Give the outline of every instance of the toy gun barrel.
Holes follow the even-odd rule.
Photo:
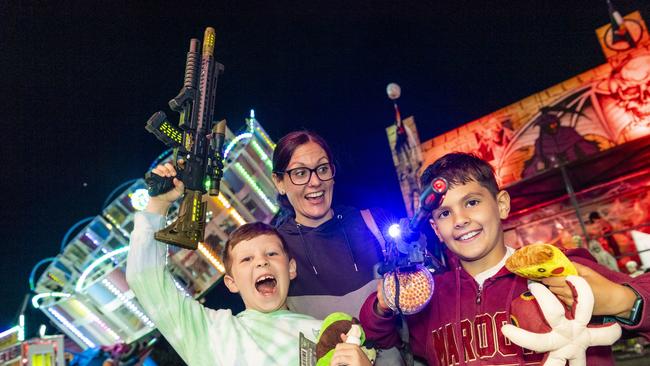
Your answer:
[[[183,87],[177,96],[170,100],[168,104],[172,110],[181,113],[179,123],[179,127],[184,130],[191,130],[196,128],[196,109],[194,105],[198,95],[198,77],[200,70],[200,55],[198,51],[200,44],[199,40],[194,38],[190,40],[190,47],[187,54]]]
[[[203,155],[204,149],[205,137],[212,122],[214,109],[214,102],[216,91],[217,74],[218,70],[217,63],[214,59],[215,31],[214,28],[209,27],[205,29],[204,40],[201,58],[201,70],[199,84],[199,94],[196,127],[196,135],[193,148],[193,153],[199,155]]]
[[[406,241],[415,240],[419,234],[419,229],[423,222],[429,218],[433,210],[434,210],[440,206],[448,189],[448,183],[446,179],[441,177],[436,177],[426,188],[420,196],[420,201],[419,208],[416,212],[408,225],[409,233],[402,233],[402,235]]]

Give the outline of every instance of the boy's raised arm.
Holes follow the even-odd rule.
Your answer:
[[[192,298],[177,291],[170,273],[165,270],[166,254],[166,246],[154,240],[154,233],[163,227],[165,220],[163,216],[150,212],[138,212],[135,217],[135,225],[131,237],[131,242],[127,262],[126,278],[129,285],[147,314],[152,319],[156,326],[186,363],[193,365],[208,365],[213,363],[214,359],[202,359],[212,353],[205,351],[210,349],[209,341],[213,336],[209,334],[209,330],[212,325],[207,309]]]
[[[623,328],[650,339],[650,314],[648,310],[650,303],[650,274],[646,274],[633,278],[628,275],[614,271],[598,264],[589,256],[583,255],[576,250],[577,255],[569,255],[570,260],[577,264],[578,273],[589,283],[594,294],[594,315],[620,316],[622,318],[628,318],[636,302],[637,293],[643,305],[638,310],[637,322],[630,324],[619,322]],[[542,280],[563,302],[572,301],[572,296],[569,301],[562,293],[561,284],[556,283],[564,278],[553,278]]]

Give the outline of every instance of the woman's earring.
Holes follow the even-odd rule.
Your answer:
[[[285,195],[285,192],[283,190],[279,190],[280,195]]]

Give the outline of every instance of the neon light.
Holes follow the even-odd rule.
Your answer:
[[[130,249],[128,246],[123,247],[103,255],[90,264],[83,272],[79,278],[75,287],[75,292],[80,292],[84,290],[83,284],[88,276],[95,268],[108,259],[112,259],[112,257],[126,252]]]
[[[228,209],[227,213],[230,215],[241,225],[245,224],[246,222],[236,209],[231,206],[231,205],[228,201],[223,194],[219,193],[216,200],[217,200],[227,209]]]
[[[174,284],[179,291],[183,293],[184,296],[189,297],[190,295],[185,289],[176,279],[173,275],[172,278]]]
[[[251,140],[251,143],[253,148],[258,155],[268,168],[268,169],[272,171],[273,167],[271,161],[267,155],[262,149],[260,145],[255,140]]]
[[[36,295],[32,297],[32,304],[35,309],[41,308],[40,307],[39,300],[44,298],[53,297],[67,298],[71,296],[72,295],[68,293],[58,292],[50,292],[46,293],[41,293]]]
[[[269,199],[259,187],[255,181],[239,162],[236,162],[234,166],[238,173],[243,176],[246,181],[260,197],[264,202],[274,213],[278,211],[278,207]]]
[[[57,310],[50,308],[46,309],[56,318],[67,328],[80,339],[90,348],[95,348],[96,344],[89,339],[77,328],[67,319],[61,314]]]
[[[44,338],[46,331],[46,326],[43,324],[41,324],[39,328],[39,334],[40,338]]]
[[[62,287],[66,286],[65,285],[62,280],[57,277],[56,275],[51,272],[50,271],[47,275],[48,279],[49,278],[58,284]]]
[[[9,335],[14,333],[19,332],[20,328],[19,326],[15,326],[11,328],[0,333],[0,339],[5,337]]]
[[[109,281],[107,279],[103,279],[102,284],[121,301],[125,304],[125,306],[139,318],[149,327],[154,328],[155,324],[129,299],[128,299],[124,293],[123,293]]]
[[[25,339],[25,318],[24,314],[20,314],[19,319],[19,324],[18,337],[17,335],[18,341],[24,341]]]
[[[218,270],[222,273],[225,273],[225,268],[223,264],[203,243],[199,243],[198,246],[199,251],[203,256],[207,258],[210,263]]]
[[[86,313],[85,315],[90,319],[95,322],[117,342],[122,340],[120,336],[114,331],[105,323],[93,312],[89,309],[82,303],[76,300],[76,302],[82,309]]]
[[[149,201],[150,197],[148,193],[147,189],[142,188],[134,191],[130,196],[131,204],[135,210],[141,211],[145,209]]]
[[[240,214],[233,208],[232,208],[227,212],[240,224],[238,225],[242,225],[246,224],[246,222]]]
[[[225,196],[221,193],[220,192],[217,198],[225,208],[230,208],[231,206],[227,199],[226,200]]]
[[[250,133],[246,132],[239,135],[234,138],[227,146],[224,152],[224,160],[225,160],[230,152],[238,142],[242,140],[247,138],[251,138],[253,136],[252,133]]]
[[[255,128],[262,138],[272,150],[274,150],[276,145],[262,129],[258,126],[255,127]]]
[[[255,119],[255,113],[254,109],[251,109],[250,112],[250,117],[251,119]]]
[[[49,257],[51,258],[46,258],[40,261],[33,267],[29,277],[29,284],[31,291],[35,290],[35,286],[34,279],[36,272],[37,269],[43,264],[50,262],[52,262],[58,258],[54,257]]]

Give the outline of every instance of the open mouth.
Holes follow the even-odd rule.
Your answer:
[[[473,239],[478,235],[480,234],[482,230],[478,229],[480,230],[474,230],[463,234],[457,237],[455,237],[455,240],[460,241],[469,241]]]
[[[319,192],[314,192],[307,194],[303,197],[306,197],[304,198],[311,202],[316,202],[321,201],[324,197],[324,191],[317,191]]]
[[[276,288],[277,282],[274,276],[270,275],[264,275],[257,279],[255,283],[255,287],[257,291],[264,295],[269,295],[274,293]]]

